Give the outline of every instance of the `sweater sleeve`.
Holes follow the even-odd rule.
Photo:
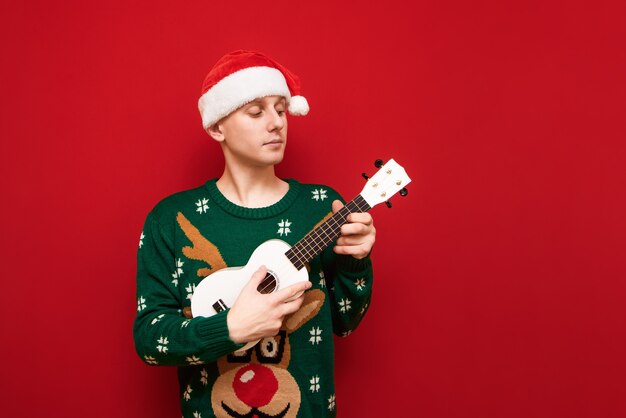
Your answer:
[[[330,304],[333,321],[333,331],[336,335],[344,337],[356,329],[368,310],[371,300],[373,280],[373,273],[371,260],[369,256],[362,259],[357,259],[351,256],[335,254],[330,246],[322,254],[322,266],[330,299]]]
[[[183,305],[180,294],[172,284],[173,273],[176,269],[174,253],[171,241],[151,213],[147,219],[142,232],[138,253],[137,276],[137,311],[133,331],[136,351],[143,361],[152,365],[172,365],[179,366],[200,364],[210,362],[243,346],[234,342],[230,339],[226,321],[227,310],[209,318],[200,317],[187,320],[182,313]]]

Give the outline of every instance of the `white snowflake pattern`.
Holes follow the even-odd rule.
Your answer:
[[[190,386],[191,385],[187,385],[187,387],[184,393],[183,394],[183,398],[187,401],[189,401],[191,397],[191,392],[193,391]]]
[[[209,208],[208,204],[209,200],[206,198],[201,198],[203,199],[200,199],[195,203],[197,207],[196,211],[200,213],[201,214],[206,213]]]
[[[160,321],[165,315],[166,314],[160,314],[151,321],[151,325],[153,325]]]
[[[208,385],[208,373],[206,369],[202,369],[201,372],[201,376],[200,380],[203,385]]]
[[[187,292],[187,299],[191,300],[194,292],[195,292],[195,284],[191,283],[185,289]]]
[[[317,201],[322,201],[328,197],[327,194],[327,190],[323,189],[316,189],[312,191],[313,196],[311,198]]]
[[[328,404],[329,402],[328,409],[331,411],[335,409],[336,398],[334,393],[328,399]]]
[[[196,411],[194,412],[193,413],[193,417],[196,418],[201,418],[201,413],[197,411]]]
[[[360,313],[362,315],[364,314],[368,306],[368,303],[367,303],[361,308]]]
[[[290,227],[292,223],[287,219],[285,220],[281,219],[281,220],[278,224],[279,228],[277,232],[280,236],[285,236],[292,232],[291,231],[289,227]]]
[[[169,344],[167,337],[165,337],[161,336],[157,341],[158,343],[157,347],[156,347],[158,351],[164,354],[167,354],[168,349],[167,345]]]
[[[143,244],[143,240],[145,237],[144,233],[143,232],[142,230],[140,237],[139,244],[139,248],[142,248]]]
[[[340,307],[339,311],[340,310],[343,313],[345,313],[351,309],[351,300],[342,298],[338,303]]]
[[[199,358],[194,355],[190,356],[192,357],[186,357],[186,361],[191,365],[197,365],[204,364],[204,362]]]
[[[191,321],[190,319],[187,319],[181,322],[181,328],[186,328],[188,326]]]
[[[154,365],[158,365],[158,363],[155,358],[151,356],[146,355],[145,354],[144,359],[147,364]]]
[[[360,291],[364,289],[365,287],[365,279],[363,278],[359,279],[358,278],[355,282],[356,289]]]
[[[184,273],[182,268],[184,264],[180,258],[176,259],[176,264],[174,273],[172,273],[172,277],[175,279],[171,281],[176,287],[178,284],[178,280],[183,274]]]
[[[310,386],[310,391],[314,393],[320,391],[319,376],[316,375],[316,376],[311,377],[310,381],[309,381],[311,385]]]
[[[138,299],[137,306],[137,311],[139,312],[146,308],[146,301],[144,297],[142,296],[141,295]]]
[[[319,284],[321,288],[322,288],[326,286],[325,276],[323,271],[320,271],[319,274],[320,279]]]
[[[316,328],[314,327],[309,331],[311,336],[309,339],[309,343],[310,341],[312,345],[318,344],[322,341],[322,337],[321,336],[322,330],[318,327]]]

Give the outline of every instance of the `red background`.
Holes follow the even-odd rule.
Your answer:
[[[378,206],[372,211],[379,234],[374,256],[377,280],[372,308],[361,328],[348,339],[337,341],[337,393],[341,417],[408,416],[439,417],[626,417],[625,198],[626,11],[622,1],[432,1],[390,2],[210,2],[206,1],[2,2],[0,17],[2,41],[1,175],[2,265],[0,415],[8,417],[179,417],[175,369],[146,367],[135,354],[130,330],[136,307],[134,276],[136,247],[145,215],[160,198],[221,174],[220,150],[202,130],[196,104],[204,74],[223,53],[240,48],[263,50],[300,75],[312,109],[306,118],[291,118],[289,153],[278,174],[332,185],[349,199],[362,189],[361,172],[373,173],[375,158],[396,158],[413,178],[408,198],[394,197],[394,209]]]

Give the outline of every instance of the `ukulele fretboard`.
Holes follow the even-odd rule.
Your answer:
[[[358,196],[349,202],[336,213],[319,226],[310,232],[285,253],[288,258],[296,269],[300,270],[311,260],[338,238],[341,226],[347,222],[347,217],[350,213],[359,212],[366,212],[372,209],[361,195]]]

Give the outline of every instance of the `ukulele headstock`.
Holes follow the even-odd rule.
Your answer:
[[[411,181],[403,167],[398,164],[395,160],[391,159],[388,162],[381,166],[378,172],[368,179],[365,186],[360,194],[369,205],[371,207],[383,202],[386,202],[395,194],[400,191],[402,196],[406,195],[406,189],[403,188]],[[378,160],[376,165],[379,166],[378,161]]]

